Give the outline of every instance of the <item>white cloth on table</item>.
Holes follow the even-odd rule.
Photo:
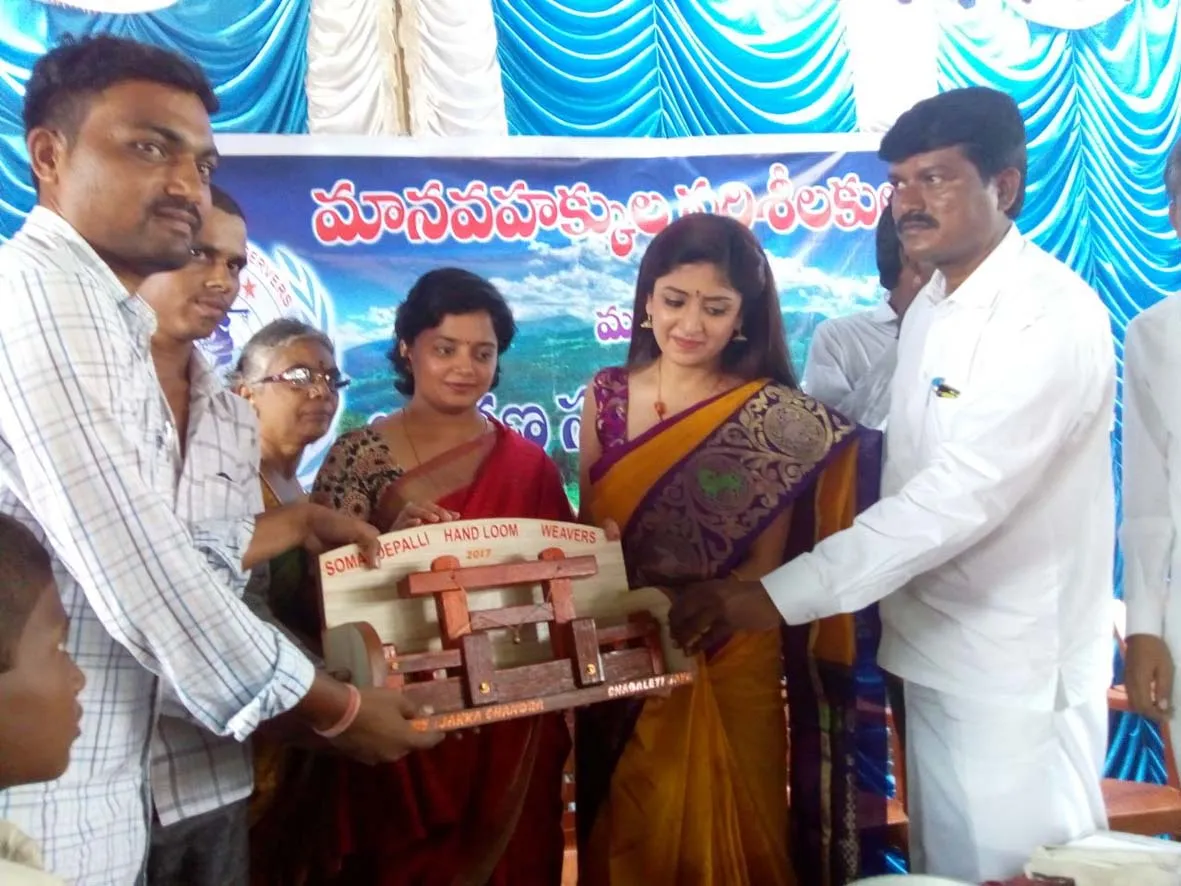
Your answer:
[[[1100,832],[1067,845],[1043,847],[1035,851],[1025,870],[1027,875],[1068,877],[1074,880],[1076,886],[1181,886],[1181,847],[1175,842],[1136,835],[1110,832]]]

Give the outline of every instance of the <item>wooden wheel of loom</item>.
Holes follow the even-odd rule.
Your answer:
[[[385,687],[389,669],[382,644],[375,629],[366,622],[350,622],[326,630],[323,635],[323,648],[325,664],[329,671],[348,670],[351,684],[360,689]]]

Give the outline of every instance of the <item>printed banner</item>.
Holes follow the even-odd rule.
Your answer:
[[[793,361],[801,374],[813,330],[825,318],[872,307],[880,298],[872,235],[887,197],[884,168],[872,152],[741,154],[682,157],[455,157],[347,156],[326,139],[323,155],[227,154],[216,178],[245,209],[251,244],[247,274],[236,308],[208,345],[208,354],[227,367],[248,337],[265,323],[282,315],[302,315],[334,338],[343,370],[355,381],[345,392],[334,433],[310,451],[300,477],[309,482],[333,437],[400,407],[388,358],[396,308],[418,275],[439,266],[459,266],[488,278],[501,290],[514,310],[520,332],[503,360],[500,386],[483,400],[483,408],[550,452],[564,472],[572,499],[576,499],[577,447],[584,385],[598,368],[623,362],[633,322],[634,285],[640,259],[650,239],[673,220],[691,211],[729,214],[750,226],[766,247],[776,277]]]

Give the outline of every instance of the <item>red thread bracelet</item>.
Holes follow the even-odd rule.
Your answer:
[[[361,695],[357,687],[351,684],[345,684],[349,694],[349,700],[346,708],[340,719],[330,728],[323,730],[313,730],[316,734],[324,738],[331,739],[339,736],[352,726],[359,712],[361,704]]]

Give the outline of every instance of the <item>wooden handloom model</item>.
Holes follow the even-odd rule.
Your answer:
[[[607,541],[604,531],[581,525],[529,519],[490,519],[429,525],[383,535],[378,563],[370,569],[353,546],[320,555],[324,652],[328,668],[349,670],[357,687],[394,686],[432,714],[415,721],[417,728],[452,730],[673,688],[692,681],[691,661],[670,643],[667,629],[669,600],[659,588],[628,589],[620,543]]]

